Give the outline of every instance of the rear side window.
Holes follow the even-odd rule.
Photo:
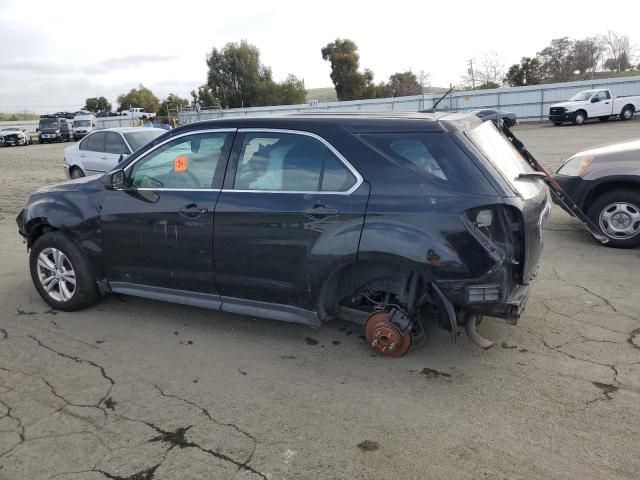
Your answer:
[[[261,191],[308,192],[326,191],[324,192],[340,192],[349,190],[356,182],[355,177],[324,143],[308,135],[270,132],[251,132],[244,135],[235,177],[234,190]]]
[[[473,162],[447,134],[441,133],[423,133],[417,132],[397,133],[388,133],[363,134],[359,136],[373,148],[390,159],[441,188],[458,192],[482,195],[495,195],[495,191]]]
[[[128,154],[129,152],[127,147],[124,141],[119,133],[111,132],[107,132],[106,136],[105,147],[105,152],[113,154]]]
[[[105,132],[98,132],[89,136],[84,140],[81,143],[79,147],[81,151],[82,150],[92,151],[99,152],[104,152],[105,144]]]

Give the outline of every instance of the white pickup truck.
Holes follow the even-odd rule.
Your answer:
[[[567,101],[551,105],[548,117],[555,125],[560,125],[565,122],[571,122],[577,125],[581,125],[588,119],[593,118],[597,118],[601,121],[607,121],[613,116],[617,116],[622,120],[628,120],[632,118],[635,112],[640,111],[640,96],[629,96],[613,97],[609,89],[596,89],[583,91],[573,96]]]
[[[138,119],[146,118],[150,119],[155,117],[157,113],[145,112],[144,108],[137,107],[133,107],[128,110],[121,111],[121,115],[128,117],[135,120]]]

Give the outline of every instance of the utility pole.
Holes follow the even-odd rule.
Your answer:
[[[468,61],[469,67],[469,71],[471,76],[472,82],[472,87],[475,91],[475,79],[473,67],[473,59],[469,59]]]

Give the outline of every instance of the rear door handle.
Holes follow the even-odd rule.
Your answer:
[[[179,214],[185,217],[190,218],[196,218],[204,214],[208,213],[208,209],[199,207],[195,204],[189,204],[179,209]]]
[[[311,214],[322,215],[336,215],[340,213],[339,209],[335,208],[329,208],[325,205],[321,203],[316,203],[314,206],[306,209],[305,213]]]

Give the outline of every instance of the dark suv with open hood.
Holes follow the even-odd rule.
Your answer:
[[[31,275],[39,294],[54,308],[71,311],[90,306],[103,294],[114,292],[311,325],[338,318],[362,324],[367,342],[380,354],[398,356],[423,339],[425,322],[433,321],[451,330],[455,339],[458,325],[465,325],[470,338],[485,347],[491,344],[476,334],[475,325],[484,314],[516,322],[527,300],[530,284],[536,273],[542,246],[542,225],[548,212],[547,189],[509,141],[493,124],[468,114],[358,115],[348,114],[226,119],[189,124],[173,130],[141,148],[107,174],[52,185],[34,192],[16,220],[30,250]]]

